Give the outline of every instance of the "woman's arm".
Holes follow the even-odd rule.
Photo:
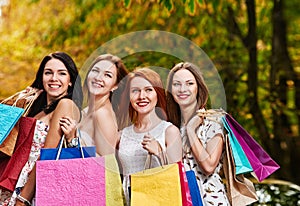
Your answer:
[[[187,126],[187,134],[191,147],[192,151],[197,162],[202,169],[205,174],[208,175],[214,172],[215,169],[219,162],[223,149],[223,138],[222,134],[218,133],[211,139],[207,142],[206,149],[203,145],[196,134],[196,130],[203,121],[203,119],[197,115],[190,120],[190,121]]]
[[[178,162],[182,160],[182,144],[180,132],[178,128],[176,126],[172,125],[166,129],[165,136],[166,147],[167,159],[169,163],[171,163]]]
[[[110,111],[104,108],[103,108],[96,110],[94,117],[94,139],[96,147],[97,153],[101,155],[101,156],[110,154],[114,154],[115,152],[116,147],[119,140],[119,136],[117,124],[113,115]]]
[[[80,116],[80,112],[78,108],[71,99],[63,99],[61,100],[60,100],[56,108],[53,112],[52,117],[51,121],[50,119],[49,131],[46,137],[44,148],[53,148],[57,147],[62,135],[62,132],[59,123],[59,119],[64,116],[69,116],[74,119],[79,120]],[[35,186],[36,182],[35,180],[36,172],[35,167],[34,165],[33,169],[30,174],[27,182],[24,186],[22,190],[20,195],[25,198],[25,199],[30,200],[32,199],[35,193]],[[19,201],[17,201],[16,205],[22,205],[24,204]]]

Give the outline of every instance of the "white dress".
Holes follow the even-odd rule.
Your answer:
[[[141,143],[143,139],[144,135],[149,134],[155,138],[161,145],[163,150],[166,150],[165,143],[165,131],[172,123],[164,121],[161,121],[158,125],[148,132],[140,133],[135,132],[132,125],[123,129],[120,140],[119,147],[118,155],[122,170],[123,178],[123,187],[127,204],[130,205],[130,197],[129,193],[130,181],[130,174],[132,174],[144,170],[146,158],[148,153],[147,150],[143,149]],[[152,163],[151,168],[158,167],[160,165],[156,157],[152,157]]]
[[[214,206],[220,206],[218,205],[226,206],[230,205],[226,193],[224,184],[219,174],[221,167],[222,169],[221,157],[219,163],[214,172],[208,176],[204,174],[202,170],[197,163],[190,148],[185,141],[187,137],[186,134],[186,128],[182,126],[180,130],[181,131],[181,135],[183,139],[183,147],[184,153],[183,160],[184,166],[186,171],[190,170],[194,171],[196,176],[203,203],[205,205]],[[212,121],[204,118],[204,123],[197,130],[197,136],[201,141],[204,147],[206,147],[208,141],[214,137],[217,133],[223,134],[223,128],[222,124],[217,123],[221,119],[216,119],[216,121]]]

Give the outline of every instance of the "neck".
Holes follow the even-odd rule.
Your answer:
[[[197,102],[196,102],[192,104],[187,106],[182,106],[180,107],[181,113],[181,120],[183,125],[186,125],[191,118],[192,118],[195,113],[197,109]]]
[[[97,110],[103,106],[109,103],[110,105],[111,103],[109,99],[109,95],[107,95],[99,97],[91,95],[89,98],[88,108],[88,112],[89,114]]]
[[[137,120],[134,124],[134,126],[137,130],[141,132],[145,132],[150,130],[154,127],[161,122],[161,120],[157,115],[155,112],[155,110],[152,110],[152,112],[147,114],[138,114]]]

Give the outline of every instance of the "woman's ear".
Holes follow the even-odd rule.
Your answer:
[[[118,86],[114,86],[111,90],[111,92],[112,92],[118,88]]]
[[[68,84],[71,88],[72,87],[72,83],[71,82]]]

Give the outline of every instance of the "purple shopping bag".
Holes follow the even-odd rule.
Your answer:
[[[229,126],[233,132],[244,151],[249,161],[258,180],[261,181],[263,180],[280,168],[280,167],[267,153],[254,139],[235,119],[228,114],[226,114],[226,120]]]

